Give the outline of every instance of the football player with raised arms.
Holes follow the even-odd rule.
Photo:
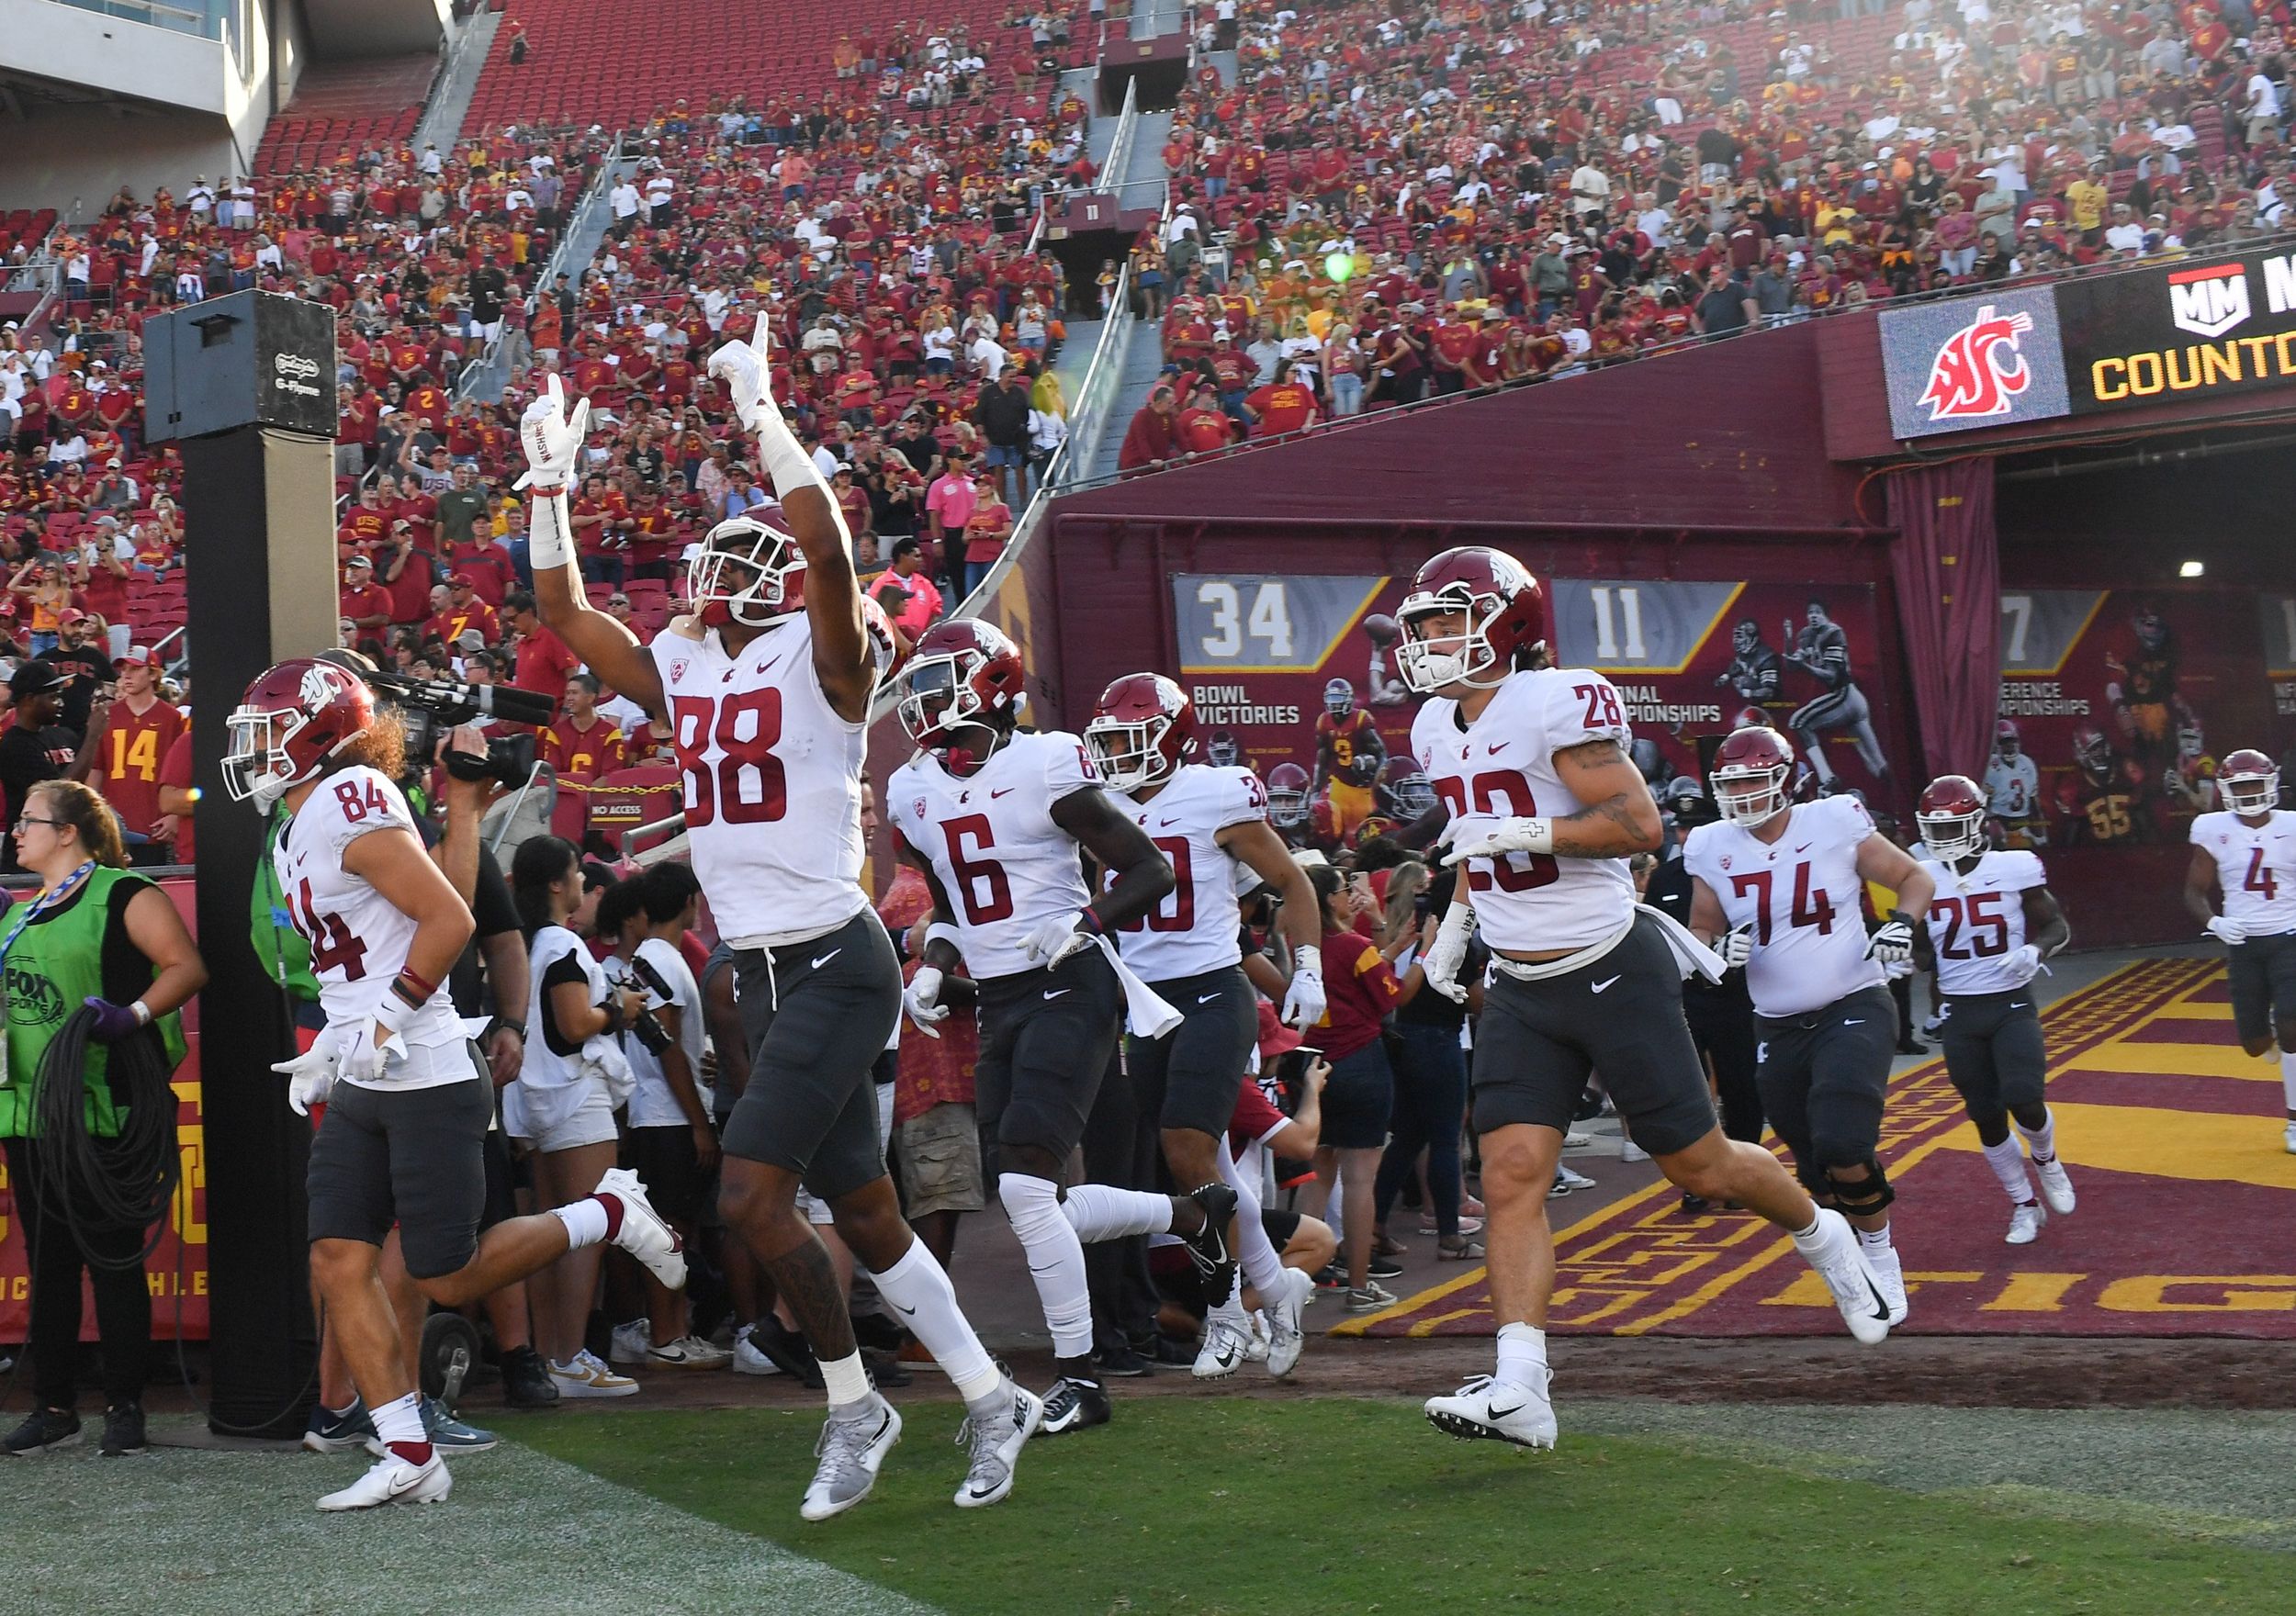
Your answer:
[[[1457,979],[1474,929],[1493,951],[1493,972],[1471,1060],[1472,1123],[1480,1143],[1490,1282],[1499,1329],[1496,1371],[1426,1405],[1428,1419],[1449,1433],[1550,1448],[1557,1438],[1543,1330],[1556,1274],[1545,1205],[1566,1134],[1589,1075],[1598,1069],[1632,1135],[1677,1186],[1711,1200],[1735,1200],[1785,1230],[1825,1279],[1859,1340],[1882,1339],[1874,1279],[1840,1215],[1818,1208],[1768,1150],[1722,1135],[1680,1003],[1685,964],[1718,976],[1719,962],[1660,913],[1638,907],[1628,858],[1660,846],[1660,814],[1628,752],[1630,734],[1616,690],[1598,673],[1548,668],[1544,591],[1517,560],[1495,549],[1469,545],[1443,552],[1421,567],[1401,608],[1401,677],[1426,700],[1414,721],[1412,747],[1449,814],[1447,862],[1467,868],[1424,966],[1429,985],[1458,1000],[1467,990]]]
[[[1307,875],[1268,822],[1266,792],[1251,769],[1193,762],[1199,737],[1193,702],[1174,679],[1144,671],[1119,678],[1103,691],[1083,737],[1111,801],[1165,853],[1174,870],[1174,890],[1149,913],[1118,927],[1116,941],[1123,960],[1182,1015],[1180,1026],[1162,1037],[1131,1038],[1126,1059],[1143,1111],[1159,1116],[1163,1153],[1176,1185],[1222,1181],[1236,1192],[1238,1209],[1229,1239],[1270,1320],[1270,1372],[1288,1375],[1305,1343],[1300,1314],[1314,1285],[1311,1274],[1284,1266],[1264,1227],[1255,1186],[1235,1168],[1227,1131],[1257,1036],[1257,994],[1244,974],[1235,891],[1244,870],[1282,900],[1278,915],[1294,961],[1282,1014],[1291,1027],[1312,1027],[1325,1013],[1317,903]],[[1207,1276],[1212,1302],[1194,1374],[1215,1379],[1235,1372],[1253,1340],[1233,1270]]]
[[[924,874],[935,903],[921,961],[906,994],[911,1019],[929,1031],[950,1012],[939,1000],[944,978],[961,956],[977,987],[980,1048],[975,1074],[981,1134],[994,1144],[998,1196],[1023,1247],[1054,1348],[1059,1376],[1045,1396],[1042,1431],[1054,1436],[1108,1422],[1111,1409],[1090,1359],[1093,1331],[1082,1242],[1167,1229],[1187,1241],[1208,1275],[1225,1272],[1237,1195],[1209,1172],[1185,1197],[1089,1184],[1064,1188],[1066,1162],[1077,1145],[1123,1019],[1143,1033],[1166,1031],[1179,1017],[1122,966],[1106,939],[1150,913],[1176,888],[1173,864],[1106,792],[1083,742],[1072,733],[1019,731],[1026,678],[1018,647],[991,623],[960,619],[929,627],[900,675],[900,720],[920,751],[889,779],[885,813],[902,836],[901,857]],[[1086,881],[1080,853],[1090,855],[1109,877],[1097,899]]]
[[[2052,1212],[2063,1217],[2075,1211],[2076,1193],[2055,1149],[2054,1120],[2043,1096],[2047,1067],[2044,1039],[2032,982],[2043,962],[2069,943],[2069,926],[2049,890],[2041,859],[2030,851],[1989,848],[1986,824],[1993,811],[1986,791],[1967,776],[1945,774],[1926,787],[1916,812],[1927,858],[1921,864],[1936,889],[1915,939],[1917,960],[1937,975],[1939,1037],[1949,1075],[1977,1132],[1985,1157],[2012,1204],[2007,1244],[2031,1244]],[[2038,1198],[2027,1170],[2025,1149],[2041,1184]]]
[[[2229,978],[2236,1032],[2247,1055],[2262,1057],[2277,1044],[2287,1113],[2283,1148],[2296,1154],[2296,814],[2279,808],[2279,770],[2264,752],[2244,747],[2228,755],[2219,767],[2215,783],[2224,808],[2195,816],[2189,833],[2194,849],[2183,889],[2186,904],[2208,933],[2227,944]],[[2221,902],[2211,903],[2212,886]]]
[[[709,373],[726,383],[780,496],[780,513],[751,512],[714,526],[688,574],[694,615],[676,618],[648,646],[585,600],[565,505],[564,487],[583,449],[588,402],[568,416],[557,376],[521,421],[534,500],[529,539],[538,605],[546,623],[608,684],[672,728],[693,866],[733,959],[751,1075],[724,1129],[720,1211],[768,1271],[820,1361],[830,1412],[801,1515],[824,1520],[861,1501],[901,1430],[900,1415],[872,1388],[854,1341],[844,1286],[796,1202],[801,1186],[830,1207],[836,1229],[906,1326],[949,1374],[968,1408],[969,1471],[954,1498],[960,1508],[993,1504],[1009,1493],[1017,1457],[1041,1415],[1040,1401],[1003,1375],[960,1310],[946,1274],[904,1220],[881,1151],[871,1070],[897,1026],[902,992],[899,961],[862,889],[861,770],[870,704],[890,649],[859,589],[842,517],[819,472],[770,398],[763,316],[755,347],[737,338],[713,354]]]
[[[296,657],[265,670],[228,716],[223,777],[231,798],[289,815],[270,854],[289,923],[307,943],[326,1022],[310,1049],[273,1068],[288,1077],[288,1105],[299,1114],[328,1101],[307,1162],[308,1225],[313,1285],[381,1446],[379,1460],[355,1483],[318,1500],[330,1512],[446,1498],[453,1482],[423,1424],[420,1395],[378,1269],[382,1245],[396,1222],[409,1276],[431,1302],[459,1307],[550,1265],[570,1249],[609,1242],[623,1246],[672,1290],[683,1286],[686,1263],[677,1236],[654,1211],[636,1173],[611,1169],[591,1195],[546,1213],[506,1219],[479,1233],[486,1195],[484,1140],[494,1114],[494,1084],[444,984],[475,929],[470,909],[425,847],[396,780],[404,769],[404,729],[353,673],[332,663]]]
[[[1901,1266],[1892,1244],[1887,1209],[1895,1196],[1876,1156],[1885,1091],[1896,1044],[1896,1011],[1886,984],[1892,972],[1911,969],[1913,928],[1924,916],[1935,882],[1908,854],[1877,833],[1862,801],[1848,793],[1795,805],[1787,800],[1795,753],[1777,731],[1762,726],[1738,730],[1723,741],[1708,776],[1721,819],[1690,833],[1682,858],[1694,881],[1690,928],[1734,966],[1743,965],[1756,1016],[1757,1081],[1765,1116],[1793,1154],[1802,1184],[1856,1227],[1862,1257],[1882,1285],[1885,1329],[1901,1321],[1907,1310]],[[1863,922],[1863,894],[1869,881],[1897,893],[1897,911],[1869,936]]]

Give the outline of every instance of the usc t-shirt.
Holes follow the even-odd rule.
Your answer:
[[[1315,411],[1315,398],[1312,390],[1291,382],[1259,387],[1247,398],[1244,405],[1259,418],[1253,435],[1266,437],[1299,430],[1311,421]]]
[[[1382,1019],[1401,999],[1401,986],[1390,965],[1371,940],[1356,932],[1326,933],[1322,941],[1327,994],[1327,1012],[1318,1027],[1325,1057],[1334,1062],[1377,1041]]]

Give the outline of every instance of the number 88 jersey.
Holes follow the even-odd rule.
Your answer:
[[[1775,1018],[1806,1014],[1886,980],[1881,965],[1867,958],[1862,902],[1863,883],[1856,866],[1858,849],[1875,828],[1862,802],[1844,794],[1791,807],[1784,833],[1767,844],[1743,826],[1725,822],[1700,825],[1684,840],[1684,867],[1716,896],[1730,930],[1753,927],[1753,948],[1747,966],[1747,983],[1758,1015]]]
[[[1933,878],[1937,891],[1924,917],[1935,958],[1939,992],[1948,996],[2007,992],[2025,985],[2026,977],[2009,975],[2003,968],[2005,958],[2028,941],[2022,892],[2046,884],[2042,861],[2030,851],[1987,850],[1968,872],[1959,873],[1939,859],[1922,859],[1921,868]]]

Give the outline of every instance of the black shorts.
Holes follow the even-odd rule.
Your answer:
[[[1940,1041],[1949,1077],[1972,1117],[1991,1117],[2042,1102],[2046,1076],[2046,1048],[2033,993],[2027,987],[2011,991],[1948,996],[1941,1005]]]
[[[697,1227],[707,1202],[707,1181],[701,1168],[692,1127],[681,1124],[635,1127],[626,1130],[625,1159],[640,1178],[655,1208],[667,1219],[689,1230]]]
[[[395,1221],[400,1226],[407,1271],[417,1279],[442,1277],[467,1266],[475,1254],[487,1196],[485,1138],[492,1112],[492,1088],[473,1049],[473,1080],[416,1089],[388,1090],[339,1082],[331,1093],[325,1117],[310,1146],[307,1167],[308,1239],[348,1239],[380,1247]]]
[[[511,1154],[508,1138],[499,1127],[488,1128],[482,1145],[485,1190],[479,1233],[518,1215],[515,1194],[522,1182]]]
[[[1392,1118],[1394,1090],[1393,1070],[1383,1043],[1375,1038],[1371,1044],[1334,1060],[1322,1094],[1318,1139],[1321,1146],[1340,1150],[1379,1150],[1386,1145]]]
[[[734,961],[739,1011],[750,1050],[749,1080],[728,1117],[722,1139],[724,1152],[796,1173],[807,1193],[831,1203],[885,1174],[872,1074],[900,1015],[902,982],[893,946],[874,911],[864,909],[841,926],[805,942],[771,950],[736,949]]]
[[[1285,1208],[1263,1207],[1261,1216],[1264,1230],[1279,1256],[1297,1234],[1304,1217],[1300,1212]]]
[[[2257,1042],[2276,1036],[2276,1021],[2296,1020],[2296,933],[2254,937],[2228,948],[2228,977],[2236,1030],[2244,1042]]]
[[[1063,1162],[1076,1147],[1115,1046],[1124,1011],[1121,986],[1105,955],[1096,947],[1082,950],[1052,971],[1027,971],[979,982],[980,1051],[975,1070],[977,1117],[985,1147],[1033,1146]],[[984,1167],[992,1183],[1004,1168],[990,1161]]]
[[[1256,996],[1239,964],[1202,974],[1151,984],[1156,993],[1183,1015],[1182,1024],[1162,1038],[1127,1039],[1127,1064],[1142,1114],[1157,1116],[1161,1128],[1190,1129],[1218,1137],[1229,1128],[1257,1029]]]
[[[1876,1155],[1885,1093],[1896,1041],[1896,1007],[1887,986],[1876,984],[1806,1014],[1785,1017],[1756,1016],[1759,1054],[1758,1083],[1763,1108],[1773,1128],[1792,1151],[1803,1183],[1814,1189],[1827,1188],[1826,1167],[1864,1164]]]
[[[1590,1075],[1598,1074],[1636,1144],[1654,1155],[1668,1155],[1694,1144],[1716,1126],[1705,1071],[1683,1016],[1680,968],[1655,919],[1639,915],[1627,936],[1597,960],[1560,975],[1528,982],[1500,971],[1494,975],[1475,1035],[1470,1078],[1472,1121],[1478,1136],[1511,1124],[1532,1124],[1567,1134]]]

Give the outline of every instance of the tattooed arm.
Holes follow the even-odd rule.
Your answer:
[[[1561,781],[1584,806],[1578,812],[1551,820],[1554,855],[1579,858],[1622,858],[1643,852],[1656,852],[1664,837],[1660,813],[1643,777],[1623,746],[1614,740],[1601,738],[1555,751],[1552,763]]]

